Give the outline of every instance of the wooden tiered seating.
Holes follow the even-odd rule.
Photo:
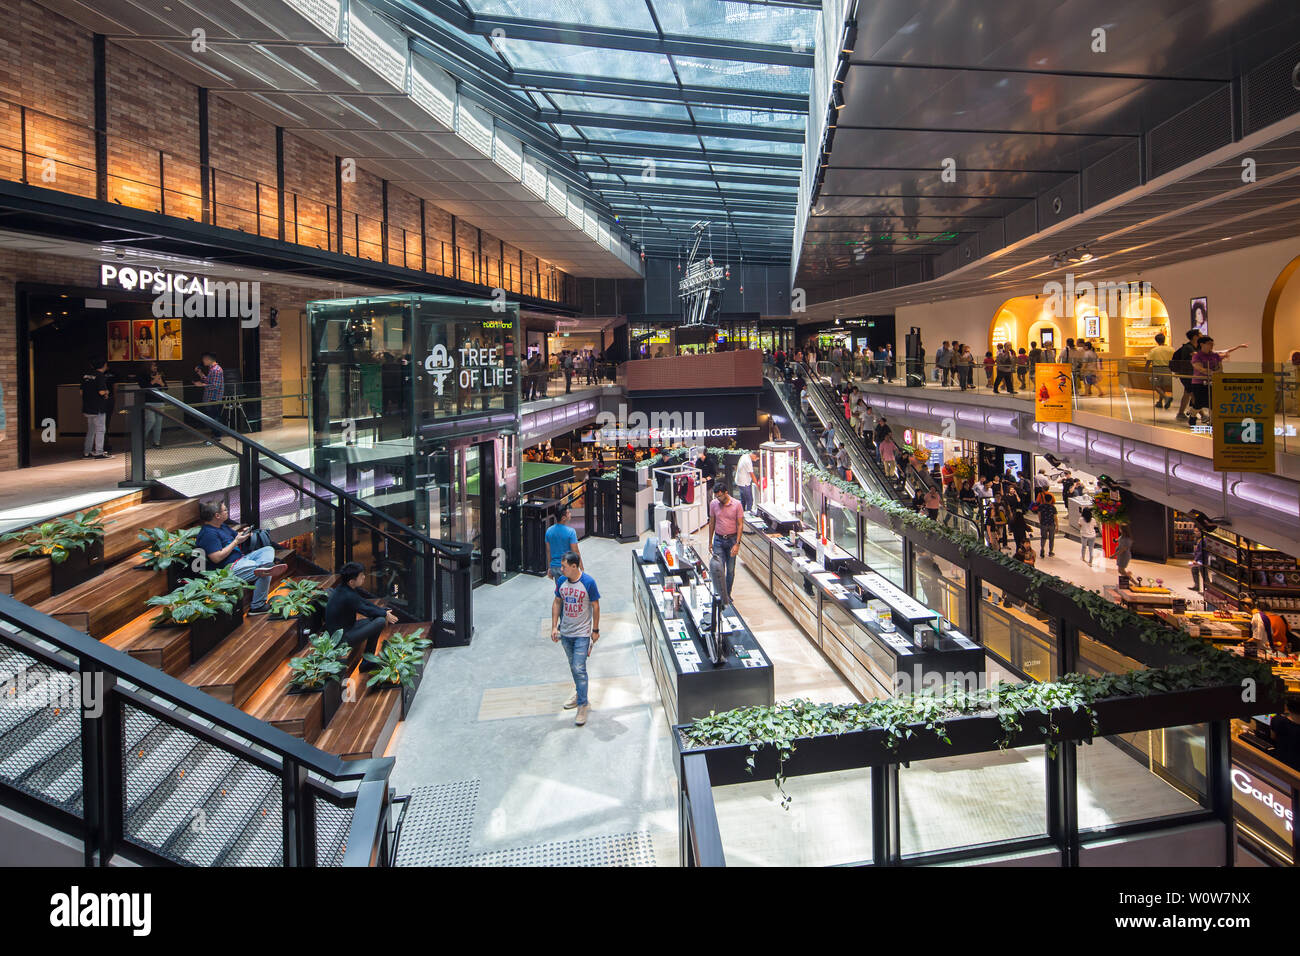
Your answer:
[[[105,526],[104,549],[104,564],[110,565],[140,550],[139,532],[146,527],[166,527],[173,530],[197,525],[198,502],[191,499],[146,502],[115,511],[102,520]],[[50,597],[52,586],[50,559],[14,559],[10,556],[19,545],[9,542],[0,562],[0,593],[9,594],[24,603],[35,605]]]
[[[242,707],[253,693],[297,647],[298,630],[296,622],[283,620],[266,615],[247,616],[244,623],[201,659],[179,675],[182,680],[233,706]]]
[[[167,576],[165,572],[143,569],[142,564],[144,556],[141,552],[129,555],[110,566],[101,574],[61,594],[50,597],[36,605],[36,609],[99,639],[128,624],[145,610],[147,599],[166,592]]]
[[[166,573],[139,568],[143,559],[139,532],[147,527],[184,528],[198,525],[197,500],[142,501],[139,492],[104,504],[104,573],[62,594],[52,596],[49,560],[12,560],[13,543],[0,547],[0,593],[8,593],[138,659],[321,748],[350,760],[384,755],[402,715],[401,687],[366,687],[367,675],[360,672],[361,652],[356,650],[346,665],[351,688],[327,728],[322,727],[322,696],[318,694],[289,695],[289,659],[298,652],[299,623],[264,615],[249,616],[200,661],[192,663],[189,627],[153,628],[156,610],[147,608],[144,601],[166,589]],[[432,632],[432,623],[400,624],[388,630],[386,636],[422,628],[426,636]],[[328,588],[337,584],[337,575],[305,575]],[[295,564],[292,552],[277,550],[277,561]],[[280,574],[273,583],[272,593],[287,575]]]

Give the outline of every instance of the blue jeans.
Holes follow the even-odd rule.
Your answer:
[[[579,707],[588,706],[588,686],[587,661],[590,645],[590,635],[571,637],[561,636],[560,642],[563,646],[573,678],[577,695],[577,703]]]
[[[726,584],[728,597],[730,597],[734,582],[736,557],[731,553],[731,549],[736,545],[737,539],[735,535],[725,535],[715,532],[712,548],[712,553],[721,556],[725,562],[726,572]]]
[[[736,488],[737,495],[742,504],[742,507],[745,512],[750,512],[753,507],[753,486],[752,485],[743,485]]]
[[[273,547],[265,547],[256,550],[238,560],[232,567],[233,572],[241,579],[255,583],[251,607],[257,608],[266,603],[271,581],[270,576],[255,576],[256,568],[270,566],[275,563],[275,553]]]

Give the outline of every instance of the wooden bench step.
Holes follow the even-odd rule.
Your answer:
[[[277,669],[269,680],[246,703],[244,709],[253,716],[310,743],[315,742],[323,731],[322,722],[323,716],[322,693],[289,694],[290,669],[287,661]],[[356,698],[364,688],[365,677],[350,664],[348,677],[344,681],[343,699]]]
[[[180,499],[148,502],[128,508],[103,520],[105,528],[104,553],[105,564],[110,564],[128,555],[141,550],[143,543],[139,538],[140,531],[146,528],[163,527],[172,531],[198,526],[198,499]]]
[[[167,577],[166,572],[142,569],[143,552],[129,556],[108,567],[103,573],[61,594],[50,597],[37,604],[36,609],[100,639],[129,623],[146,610],[146,599],[166,592]]]
[[[298,631],[296,622],[279,620],[268,615],[254,615],[246,618],[244,623],[204,657],[179,675],[182,680],[236,707],[241,707],[255,691],[297,647]]]
[[[362,680],[356,700],[343,703],[329,725],[314,743],[319,748],[347,759],[366,759],[382,756],[387,747],[400,720],[401,710],[401,689],[397,687],[366,687]]]
[[[24,603],[34,605],[50,595],[52,588],[51,562],[47,557],[34,559],[13,559],[0,563],[0,594],[7,594]]]

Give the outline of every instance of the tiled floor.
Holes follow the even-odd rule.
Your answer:
[[[672,866],[678,862],[676,784],[668,729],[631,603],[631,546],[591,537],[582,543],[585,560],[601,591],[602,638],[589,661],[592,707],[587,727],[573,726],[573,712],[560,709],[573,689],[563,652],[548,639],[552,588],[546,580],[525,575],[475,592],[476,633],[470,647],[436,650],[412,712],[393,750],[398,759],[393,783],[402,792],[413,792],[411,839],[429,843],[420,827],[436,826],[436,814],[422,806],[455,782],[473,778],[477,788],[468,841],[455,851],[468,859],[490,859],[503,863],[565,858],[569,846],[600,847],[649,846],[653,853],[632,853],[627,860]],[[848,701],[858,699],[770,596],[738,567],[735,602],[774,662],[777,697]],[[423,850],[409,860],[431,859]]]

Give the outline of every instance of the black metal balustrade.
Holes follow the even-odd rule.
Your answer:
[[[0,804],[82,841],[85,864],[104,866],[125,860],[144,865],[256,866],[387,866],[392,858],[389,782],[394,758],[348,761],[320,750],[12,598],[0,594],[0,779]]]
[[[225,424],[159,390],[140,390],[135,404],[127,408],[130,436],[126,485],[137,486],[211,469],[235,466],[234,479],[222,484],[238,488],[238,501],[231,501],[231,511],[241,523],[257,526],[273,519],[311,529],[313,548],[307,559],[329,573],[348,561],[359,560],[376,571],[389,604],[410,621],[433,621],[435,646],[468,645],[472,632],[472,547],[467,544],[432,539]],[[171,440],[162,448],[148,447],[146,436],[150,416],[161,416]]]

